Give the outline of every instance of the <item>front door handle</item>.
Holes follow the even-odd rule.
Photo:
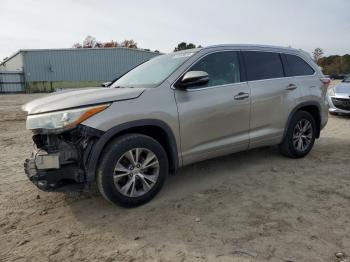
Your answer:
[[[291,83],[292,84],[289,84],[286,88],[286,90],[294,90],[298,87],[296,85]]]
[[[248,98],[249,98],[249,94],[247,93],[241,92],[236,95],[234,97],[235,100],[242,100]]]

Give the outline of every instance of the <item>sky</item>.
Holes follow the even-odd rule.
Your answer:
[[[0,61],[20,49],[53,48],[68,48],[77,42],[82,42],[87,35],[92,35],[98,40],[103,42],[112,40],[121,41],[125,39],[132,39],[137,42],[139,47],[166,52],[171,52],[178,43],[183,41],[205,46],[217,44],[264,44],[286,46],[303,49],[309,53],[317,47],[321,47],[327,55],[350,53],[350,0],[245,0],[241,1],[233,0],[204,0],[200,1],[178,0],[174,1],[150,0],[119,1],[107,0],[0,0]]]

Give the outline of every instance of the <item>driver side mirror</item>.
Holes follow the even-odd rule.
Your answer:
[[[107,87],[111,85],[113,83],[111,82],[105,82],[100,85],[103,87]]]
[[[209,80],[209,76],[207,72],[203,71],[189,71],[183,76],[178,85],[179,88],[186,88],[192,86],[205,85]]]

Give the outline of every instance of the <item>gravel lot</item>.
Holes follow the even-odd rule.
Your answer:
[[[160,194],[150,203],[138,208],[126,209],[111,205],[98,195],[85,193],[42,193],[28,181],[23,172],[23,162],[31,150],[31,133],[25,130],[25,114],[20,111],[20,105],[41,95],[0,95],[0,261],[341,261],[336,259],[334,253],[340,251],[350,254],[350,160],[350,117],[331,116],[328,124],[310,155],[303,159],[295,160],[282,157],[274,146],[236,154],[196,164],[180,170],[176,176],[170,177]]]

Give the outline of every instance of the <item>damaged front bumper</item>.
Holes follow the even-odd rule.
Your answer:
[[[25,172],[32,183],[33,183],[40,189],[46,191],[83,191],[85,187],[84,180],[84,171],[77,166],[73,165],[64,166],[59,169],[38,169],[35,163],[35,159],[26,159],[24,164]]]
[[[46,191],[85,191],[89,189],[89,185],[86,178],[88,162],[90,157],[91,149],[103,132],[83,125],[80,125],[75,128],[58,134],[46,134],[42,133],[34,134],[33,138],[34,144],[34,149],[30,158],[25,160],[24,166],[25,172],[31,182],[32,182],[40,189]]]

